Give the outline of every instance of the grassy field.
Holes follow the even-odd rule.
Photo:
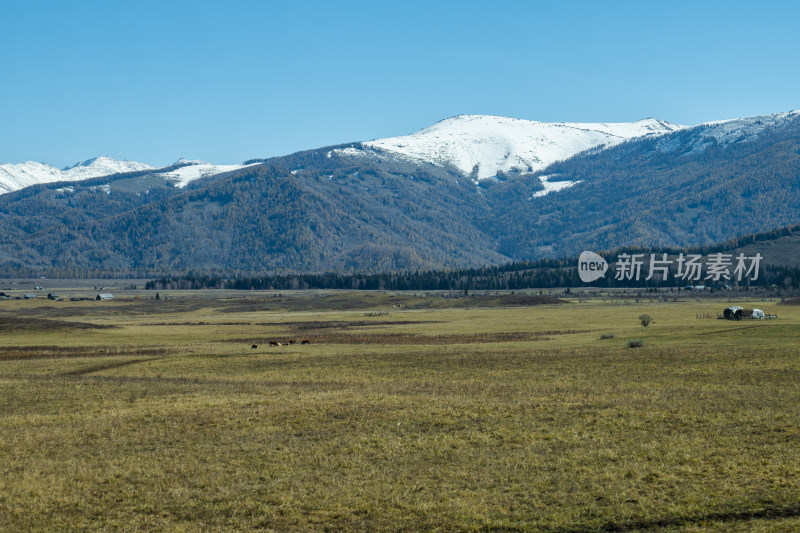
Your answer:
[[[162,300],[132,298],[105,302],[0,301],[0,528],[4,531],[50,530],[221,531],[797,531],[800,525],[800,306],[744,300],[735,303],[778,314],[778,320],[732,322],[713,319],[728,301],[540,300],[519,295],[446,299],[419,295],[334,293],[257,294],[162,293]],[[654,319],[646,329],[639,324],[642,313]],[[296,339],[289,347],[268,344]],[[630,340],[642,340],[642,347],[629,348]]]

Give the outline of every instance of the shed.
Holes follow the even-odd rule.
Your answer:
[[[96,296],[96,300],[112,300],[114,296],[110,293],[100,293]]]

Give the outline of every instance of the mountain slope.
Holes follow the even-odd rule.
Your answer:
[[[710,243],[800,222],[800,113],[795,112],[701,125],[658,137],[637,139],[606,150],[587,153],[553,165],[537,176],[520,179],[533,183],[545,174],[560,181],[581,182],[566,190],[540,198],[519,196],[520,183],[502,185],[496,188],[496,206],[503,205],[506,209],[496,209],[497,217],[487,221],[483,229],[504,242],[497,251],[515,257],[535,257],[576,253],[584,249],[608,249],[624,246],[680,246]]]
[[[168,173],[144,172],[118,179],[101,189],[106,177],[66,189],[61,185],[40,186],[0,197],[0,267],[8,270],[31,266],[55,268],[65,272],[85,268],[157,271],[196,268],[232,269],[236,271],[423,268],[432,265],[447,267],[458,265],[493,263],[507,260],[492,250],[492,240],[475,228],[473,221],[484,215],[486,205],[474,185],[434,166],[414,167],[415,175],[404,174],[403,164],[381,159],[353,168],[336,156],[328,158],[321,151],[304,156],[310,161],[333,163],[335,168],[291,172],[278,165],[255,165],[224,175],[193,182],[181,190],[163,179]]]
[[[11,273],[47,268],[62,272],[120,269],[141,272],[204,269],[243,272],[455,268],[570,255],[589,249],[597,251],[628,246],[654,247],[703,245],[800,222],[800,113],[785,113],[704,125],[636,138],[605,149],[594,148],[535,172],[502,172],[474,184],[477,173],[459,171],[453,158],[426,161],[365,143],[327,147],[260,161],[227,173],[206,176],[186,160],[166,169],[152,169],[77,182],[44,184],[0,196],[0,271]],[[542,196],[544,179],[552,192]],[[181,176],[192,174],[199,179],[181,181]]]

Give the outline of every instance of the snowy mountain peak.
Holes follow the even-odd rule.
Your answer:
[[[681,151],[690,154],[701,152],[714,145],[728,145],[733,143],[746,142],[756,139],[764,130],[772,128],[780,128],[800,118],[800,110],[760,116],[708,122],[687,129],[684,135],[679,138],[665,138],[659,141],[658,148],[663,153]]]
[[[78,181],[91,178],[120,173],[152,169],[151,165],[125,160],[117,160],[107,156],[101,156],[80,162],[73,166],[62,170],[50,165],[34,162],[28,162],[17,164],[0,164],[0,194],[10,192],[33,185],[61,181]]]
[[[62,176],[60,181],[78,181],[91,178],[115,174],[153,169],[152,166],[142,163],[126,160],[117,160],[107,156],[100,156],[82,162],[62,172]]]
[[[139,170],[147,170],[153,168],[149,165],[125,159],[121,160],[115,159],[106,155],[101,155],[73,165],[64,169],[64,172],[68,173],[76,171],[78,169],[92,169],[96,171],[105,173],[110,170],[107,174],[123,172],[131,172]],[[97,174],[101,176],[104,174]]]
[[[604,145],[611,146],[635,137],[667,133],[685,127],[651,118],[629,123],[547,123],[506,117],[483,115],[458,115],[441,121],[410,135],[368,141],[364,145],[393,153],[397,156],[442,165],[449,165],[468,175],[477,170],[476,180],[493,178],[499,172],[533,172],[544,168],[552,163],[572,156],[582,151]]]
[[[101,165],[105,161],[112,159],[107,156],[100,156],[98,157],[92,158],[75,164],[71,166],[64,167],[62,170],[67,171],[79,167],[87,167],[92,165],[99,161]]]
[[[240,169],[244,165],[216,165],[200,160],[179,159],[176,163],[186,165],[175,170],[164,172],[146,164],[127,160],[119,160],[106,156],[99,156],[78,163],[60,170],[54,166],[30,161],[18,164],[0,164],[0,195],[33,185],[63,181],[76,181],[117,174],[150,170],[167,178],[177,186],[182,187],[194,180]]]
[[[17,164],[0,164],[0,194],[14,191],[34,184],[58,181],[62,179],[62,171],[52,166],[41,163],[30,161]]]

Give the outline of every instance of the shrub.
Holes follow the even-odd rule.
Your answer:
[[[607,339],[611,339],[615,338],[615,334],[613,333],[603,333],[605,334],[601,334],[600,339],[603,340]]]
[[[628,347],[630,348],[634,348],[643,347],[645,342],[641,339],[630,339],[628,342]]]
[[[652,317],[648,314],[643,314],[639,316],[639,319],[643,327],[647,327],[652,321]]]

